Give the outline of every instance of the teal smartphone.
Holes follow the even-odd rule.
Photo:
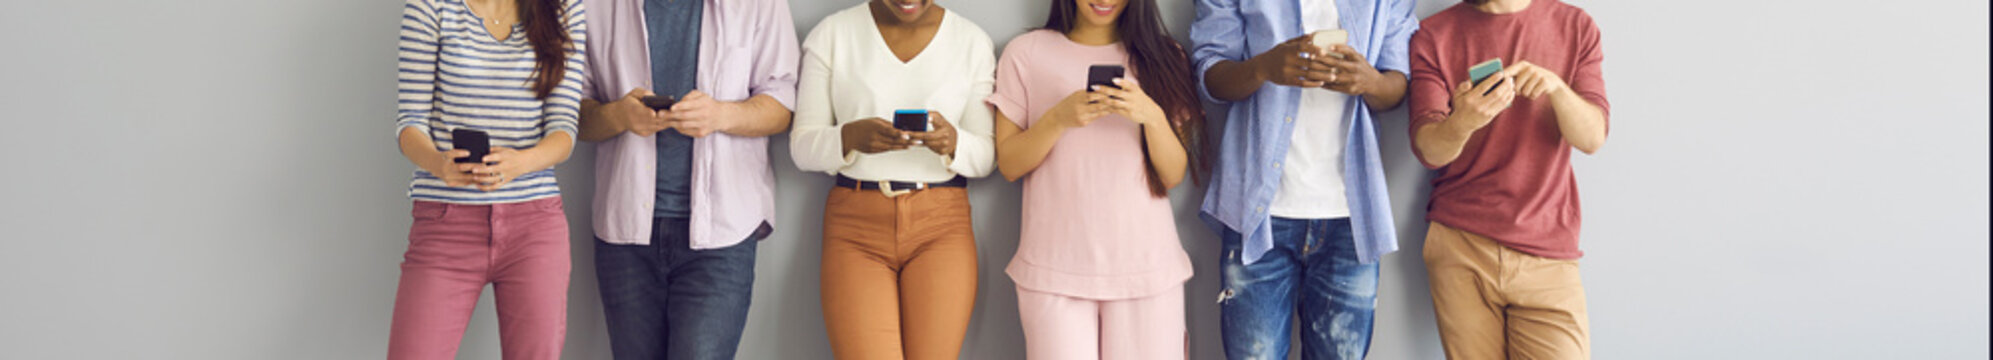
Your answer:
[[[1496,73],[1502,69],[1502,62],[1500,58],[1494,58],[1475,65],[1471,66],[1469,70],[1470,82],[1475,86],[1479,86],[1482,81]],[[1500,86],[1500,80],[1493,86]],[[1491,85],[1489,92],[1494,88]]]
[[[1490,76],[1502,69],[1502,62],[1500,58],[1494,58],[1475,65],[1471,66],[1469,70],[1470,82],[1479,87],[1480,82]]]

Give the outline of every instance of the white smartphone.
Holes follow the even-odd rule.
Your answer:
[[[1340,59],[1344,58],[1343,54],[1330,52],[1326,50],[1335,45],[1348,44],[1349,35],[1346,30],[1338,29],[1316,31],[1311,34],[1311,42],[1316,47],[1323,50],[1323,53],[1318,55],[1325,55]]]

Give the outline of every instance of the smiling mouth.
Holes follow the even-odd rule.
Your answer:
[[[1106,16],[1111,15],[1115,7],[1111,5],[1089,4],[1089,7],[1098,15],[1102,16]]]
[[[901,12],[909,14],[915,13],[919,8],[919,2],[914,2],[912,3],[902,3],[897,5],[897,7]]]

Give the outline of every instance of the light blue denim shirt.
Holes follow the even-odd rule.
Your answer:
[[[1197,87],[1204,99],[1230,105],[1218,148],[1218,160],[1201,209],[1201,216],[1216,230],[1230,230],[1243,234],[1244,263],[1254,263],[1272,247],[1271,221],[1267,211],[1276,194],[1300,99],[1300,89],[1267,83],[1246,101],[1230,102],[1212,97],[1205,86]],[[1244,61],[1304,32],[1298,0],[1196,0],[1196,18],[1190,29],[1198,80],[1203,81],[1205,72],[1220,61]],[[1355,244],[1360,262],[1370,263],[1398,248],[1372,113],[1359,96],[1348,99],[1350,129],[1344,152],[1345,177]],[[1413,0],[1336,0],[1340,23],[1350,34],[1350,44],[1380,71],[1408,72],[1408,41],[1418,27]]]

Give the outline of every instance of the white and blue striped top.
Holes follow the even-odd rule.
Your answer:
[[[431,135],[440,150],[452,149],[451,129],[468,128],[489,132],[492,147],[523,149],[535,146],[542,138],[557,131],[576,135],[584,67],[585,25],[582,0],[561,0],[567,9],[566,27],[574,44],[566,55],[565,78],[545,100],[539,99],[531,89],[536,58],[522,25],[515,25],[509,38],[499,41],[482,24],[483,20],[462,0],[407,0],[401,24],[399,46],[399,97],[396,133],[413,127]],[[462,204],[486,204],[528,201],[560,195],[552,168],[519,176],[504,187],[488,192],[472,187],[451,187],[424,170],[416,170],[408,192],[411,199]]]

